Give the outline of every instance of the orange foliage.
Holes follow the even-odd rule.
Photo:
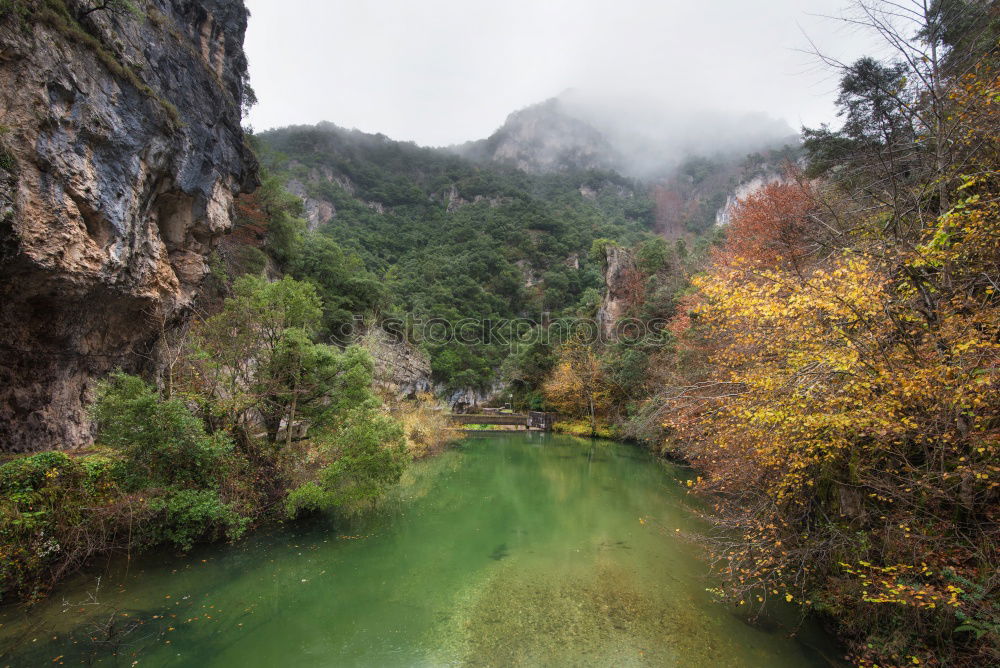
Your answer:
[[[234,240],[240,243],[250,245],[260,245],[266,235],[270,217],[266,210],[258,192],[240,195],[236,198],[235,203],[236,214],[232,234]]]
[[[727,264],[732,263],[772,266],[783,262],[798,263],[807,253],[805,234],[809,227],[809,215],[815,207],[815,198],[808,184],[797,182],[775,182],[767,185],[739,201],[732,216],[732,221],[726,230],[727,240],[725,247],[714,258],[717,263]]]
[[[823,608],[840,621],[860,665],[1000,665],[1000,309],[1000,130],[1000,79],[980,75],[964,78],[953,92],[956,148],[968,151],[946,180],[958,186],[949,196],[951,209],[936,218],[909,221],[919,232],[907,240],[888,231],[884,221],[909,213],[866,202],[856,208],[849,235],[827,239],[841,244],[822,258],[808,254],[811,217],[820,215],[810,187],[795,183],[771,184],[742,202],[715,265],[694,281],[699,295],[686,298],[669,328],[679,339],[678,348],[707,354],[710,363],[666,392],[662,419],[676,447],[705,474],[694,487],[720,495],[715,520],[724,529],[713,543],[713,558],[725,584],[718,591],[738,605],[762,605],[769,597]]]
[[[682,296],[678,302],[675,315],[671,318],[666,327],[668,331],[676,337],[681,337],[692,327],[692,312],[699,306],[703,300],[698,293],[693,293]]]
[[[634,267],[630,267],[625,271],[621,292],[623,293],[627,309],[633,309],[641,306],[645,298],[646,278],[638,268]]]

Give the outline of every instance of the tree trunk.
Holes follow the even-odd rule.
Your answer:
[[[299,381],[297,375],[293,386],[291,403],[286,426],[286,434],[285,445],[286,449],[290,447],[292,439],[293,426],[297,401],[297,394]]]
[[[590,415],[591,431],[592,436],[596,435],[596,422],[594,406],[593,397],[592,395],[588,395],[589,411]]]

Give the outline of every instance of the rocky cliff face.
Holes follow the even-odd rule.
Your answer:
[[[360,343],[372,356],[374,363],[374,382],[376,387],[385,393],[398,398],[411,398],[420,393],[432,391],[431,372],[431,361],[427,354],[405,341],[396,340],[379,327],[372,327],[361,339]]]
[[[634,260],[629,250],[614,244],[609,244],[605,249],[606,258],[604,271],[605,293],[597,315],[598,324],[604,341],[613,341],[617,338],[615,328],[616,323],[626,312],[635,299],[638,276]]]
[[[79,446],[93,437],[85,411],[95,380],[117,366],[130,370],[155,365],[155,347],[162,333],[183,321],[206,269],[206,258],[216,237],[229,229],[233,194],[255,186],[256,164],[244,142],[240,122],[247,75],[242,43],[248,15],[242,2],[229,0],[148,0],[134,3],[141,11],[89,10],[100,3],[52,0],[44,3],[15,0],[0,21],[0,300],[0,452]]]
[[[756,193],[771,183],[782,182],[786,180],[783,176],[775,172],[764,172],[740,183],[728,195],[724,206],[720,208],[716,214],[716,224],[722,226],[728,225],[732,220],[732,216],[739,202]]]

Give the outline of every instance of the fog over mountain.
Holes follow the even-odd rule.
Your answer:
[[[581,89],[571,89],[558,97],[566,114],[585,121],[599,130],[621,156],[620,170],[632,176],[647,177],[656,176],[685,158],[693,155],[735,157],[755,151],[798,141],[798,132],[785,121],[761,112],[741,112],[736,110],[691,108],[639,95],[611,98]]]
[[[683,159],[694,156],[740,158],[748,153],[798,142],[797,133],[785,121],[762,114],[687,109],[646,98],[609,98],[572,88],[556,97],[511,113],[502,126],[487,138],[451,147],[455,152],[476,160],[503,163],[532,172],[560,171],[570,169],[611,169],[633,177],[648,179],[660,178],[671,172]]]
[[[502,125],[506,115],[574,88],[573,99],[593,122],[618,114],[617,124],[594,123],[616,143],[645,144],[647,136],[680,151],[699,140],[725,148],[744,135],[737,125],[768,128],[771,123],[752,114],[760,110],[794,128],[836,120],[832,105],[836,79],[815,66],[817,61],[799,50],[809,45],[805,32],[823,49],[848,62],[869,51],[870,40],[820,15],[839,15],[844,0],[769,0],[765,3],[716,0],[710,3],[639,0],[447,0],[360,2],[341,0],[248,0],[252,15],[247,40],[251,79],[260,101],[248,120],[257,130],[324,121],[427,146],[445,146],[483,138]],[[638,138],[625,131],[639,124],[646,127]],[[676,132],[665,138],[661,129],[672,124]]]

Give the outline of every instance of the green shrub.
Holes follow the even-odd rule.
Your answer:
[[[337,509],[351,510],[380,498],[398,482],[410,458],[406,445],[403,427],[397,420],[366,407],[350,411],[326,448],[333,461],[320,471],[318,482],[305,483],[288,495],[285,508],[288,515],[293,518],[304,512]]]
[[[408,456],[402,424],[390,417],[371,410],[359,409],[350,413],[335,435],[333,445],[339,456],[321,472],[320,481],[329,494],[334,505],[345,506],[376,499],[398,482],[408,462]]]
[[[288,495],[285,502],[286,515],[291,519],[307,513],[321,511],[329,508],[329,498],[326,492],[315,482],[308,482],[292,490]]]
[[[607,261],[606,254],[606,248],[619,245],[616,241],[605,238],[598,238],[593,240],[588,256],[591,261],[604,265]]]
[[[149,540],[152,543],[171,542],[183,550],[189,550],[196,541],[207,537],[216,538],[223,536],[235,540],[243,535],[250,520],[236,512],[229,504],[224,503],[217,492],[212,490],[186,490],[174,490],[165,496],[151,498],[147,504],[155,514],[156,521],[151,525]]]
[[[24,0],[0,0],[0,19],[7,21],[11,24],[24,28],[26,24],[26,20],[31,13],[32,7]]]
[[[656,237],[640,244],[636,252],[636,262],[640,270],[647,275],[652,275],[666,268],[670,260],[670,250],[665,239],[661,237]]]
[[[16,160],[10,152],[1,145],[0,146],[0,170],[12,174],[16,171],[17,165]]]
[[[232,443],[224,433],[207,434],[203,424],[177,399],[163,400],[154,389],[140,378],[122,373],[116,373],[99,386],[92,412],[99,426],[99,441],[123,454],[128,462],[124,469],[126,487],[133,490],[152,484],[187,486],[214,486],[218,481],[224,458],[232,449]]]
[[[77,460],[84,472],[83,486],[88,493],[95,496],[103,496],[115,490],[119,481],[123,479],[125,474],[123,461],[119,458],[107,455],[94,454]]]
[[[61,452],[43,452],[8,462],[0,467],[0,599],[12,594],[31,594],[48,581],[52,573],[65,571],[89,555],[92,536],[113,533],[116,519],[114,513],[100,514],[92,510],[116,497],[118,490],[115,479],[116,460],[102,455],[72,458]]]
[[[55,477],[72,466],[72,462],[66,454],[61,452],[45,452],[13,460],[0,467],[0,493],[5,497],[12,497],[36,492],[47,483],[50,478]]]
[[[62,452],[45,452],[13,460],[0,466],[0,597],[34,595],[95,556],[119,549],[135,549],[166,541],[188,550],[196,540],[224,536],[234,539],[243,534],[250,520],[219,492],[238,487],[228,476],[237,468],[229,465],[230,440],[223,433],[208,435],[202,423],[179,401],[165,401],[143,380],[119,372],[100,385],[93,411],[108,450],[76,458]]]
[[[261,249],[251,246],[239,246],[237,257],[234,263],[239,273],[244,274],[260,275],[264,272],[267,266],[267,256]]]

